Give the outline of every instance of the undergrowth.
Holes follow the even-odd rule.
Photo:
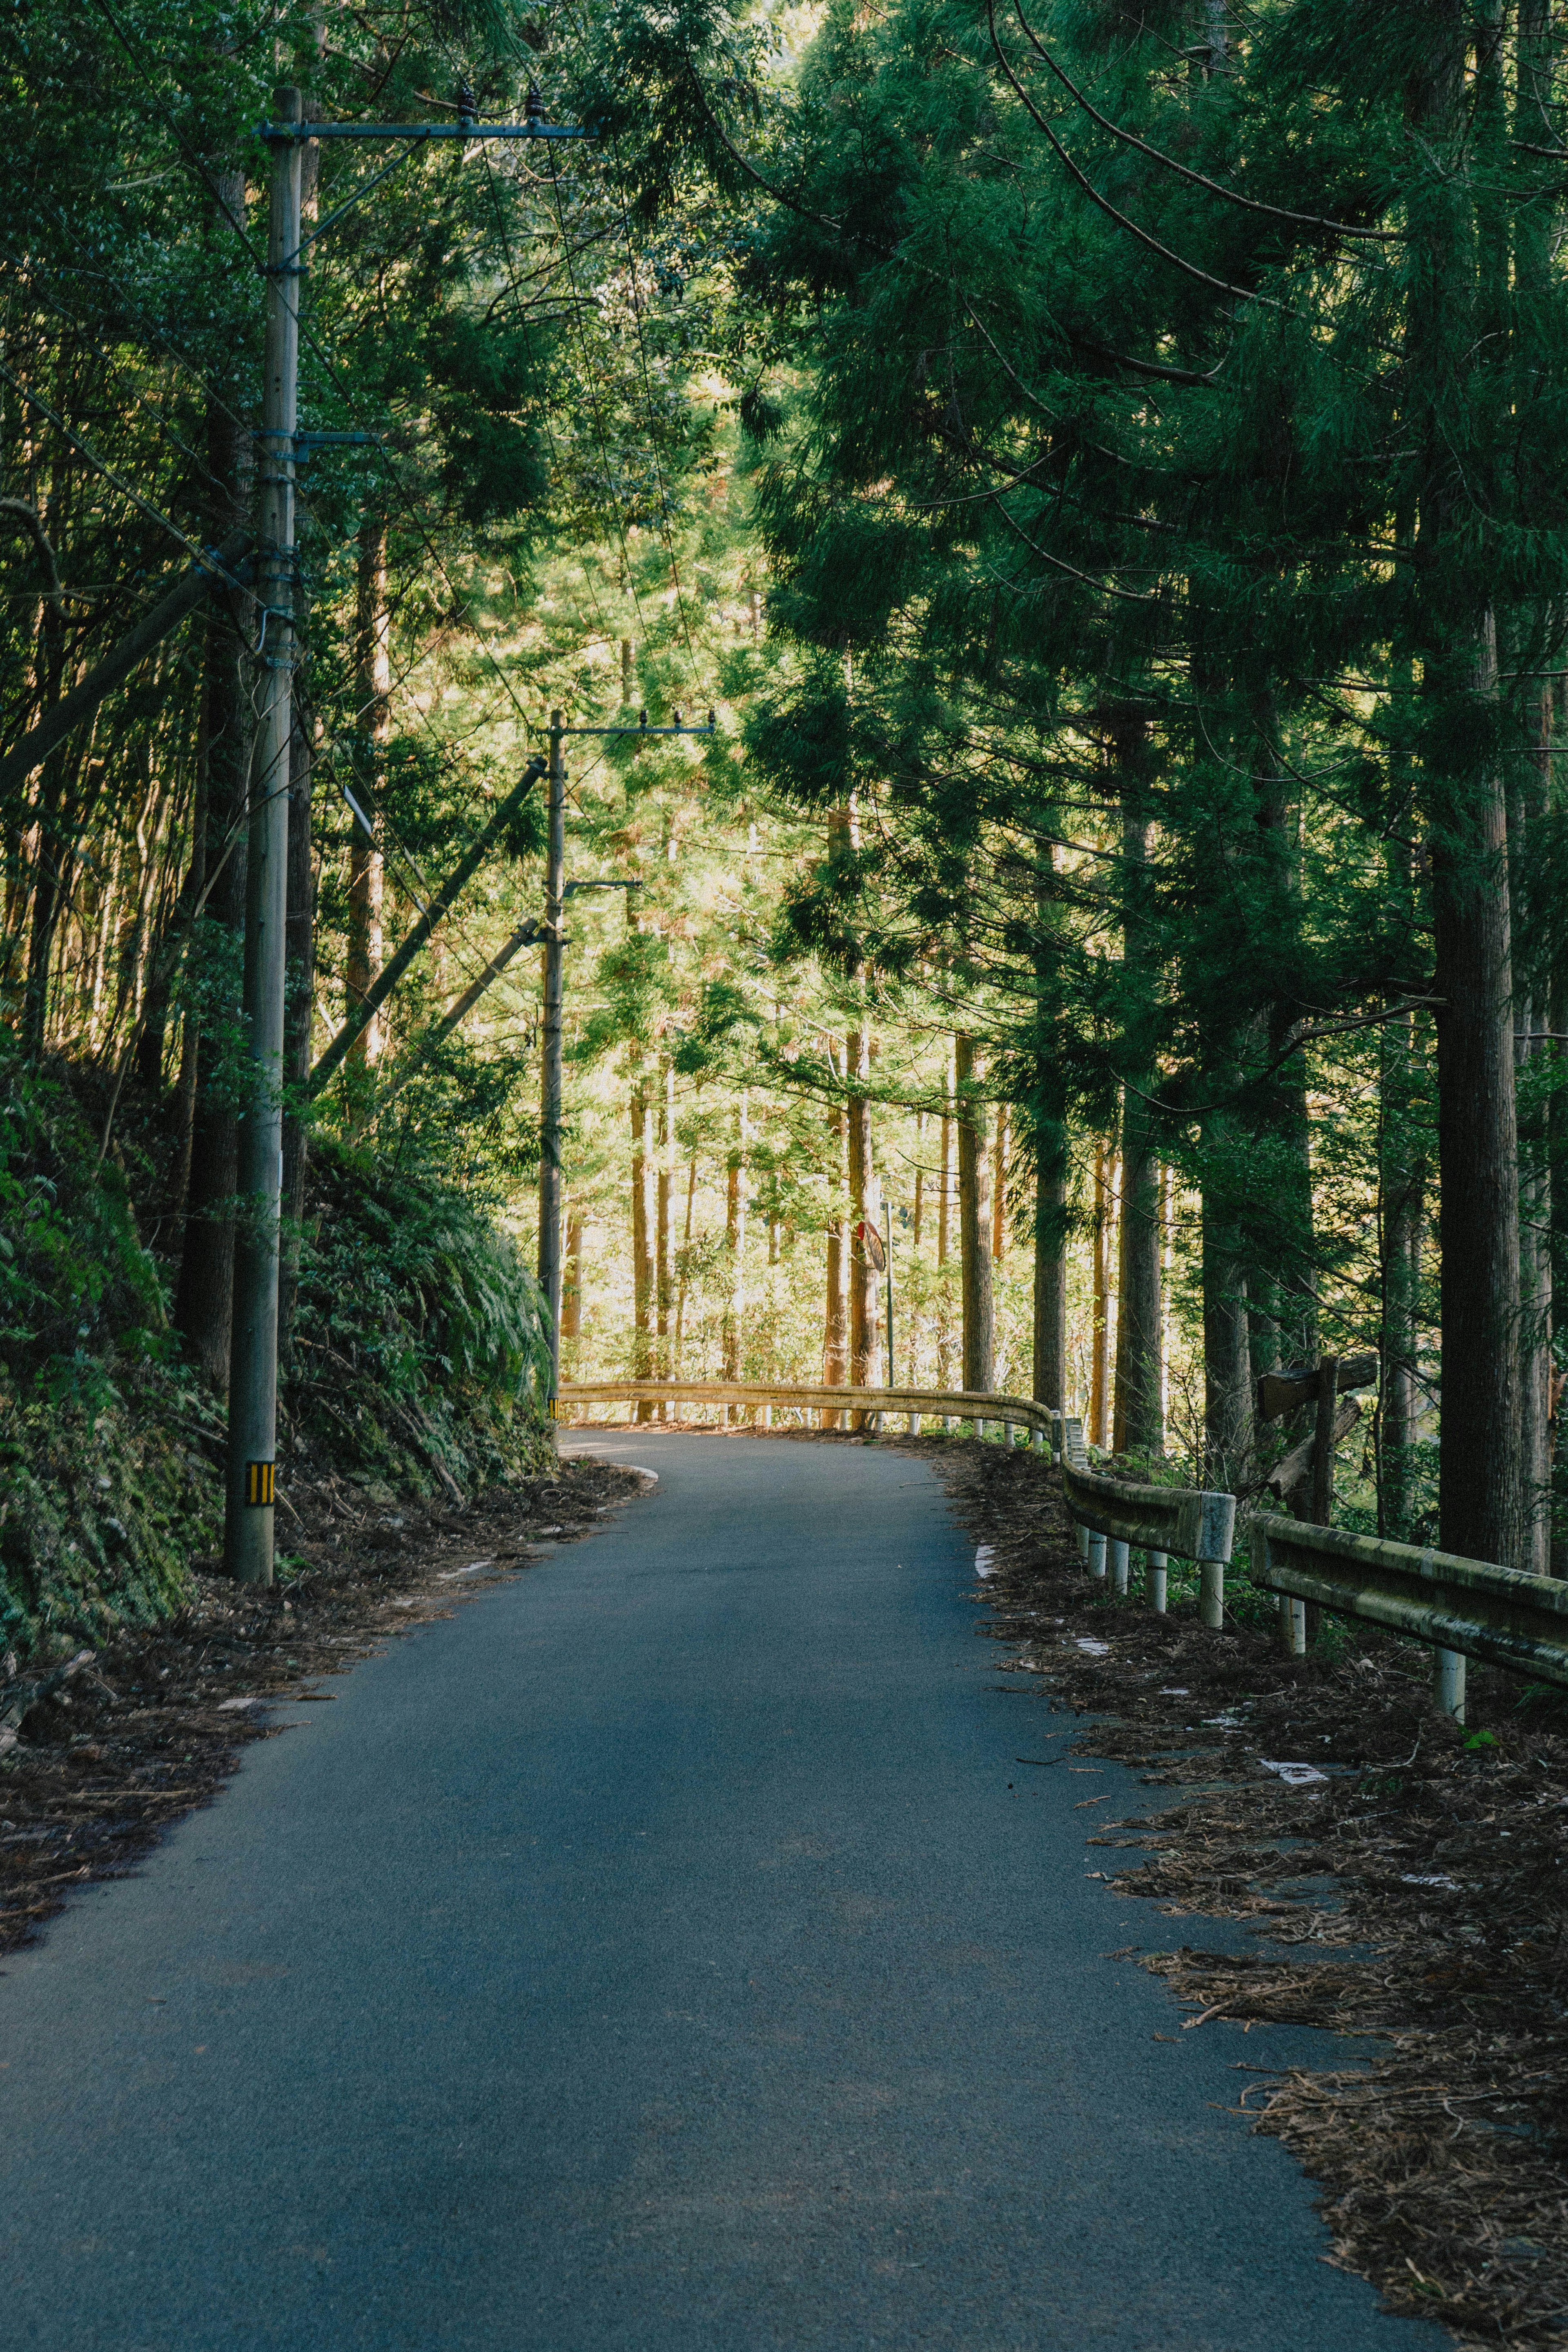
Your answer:
[[[184,1360],[168,1313],[178,1263],[162,1105],[121,1104],[119,1140],[109,1142],[103,1080],[91,1070],[26,1065],[9,1033],[0,1028],[0,1663],[164,1622],[188,1602],[193,1563],[212,1565],[221,1536],[225,1412]],[[321,1465],[368,1486],[459,1495],[522,1476],[553,1458],[544,1412],[549,1361],[538,1288],[484,1201],[431,1167],[395,1169],[324,1134],[316,1139],[280,1421],[280,1485]]]

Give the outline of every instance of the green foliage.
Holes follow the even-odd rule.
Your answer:
[[[151,1625],[180,1606],[191,1558],[214,1540],[218,1498],[212,1453],[216,1420],[172,1355],[157,1262],[140,1242],[126,1177],[114,1160],[99,1165],[97,1129],[60,1066],[28,1067],[7,1030],[0,1027],[0,1649],[23,1654],[74,1639],[103,1640],[120,1624]]]
[[[298,1431],[323,1441],[338,1465],[385,1477],[411,1475],[423,1487],[442,1472],[465,1487],[511,1476],[538,1463],[548,1447],[545,1411],[549,1365],[544,1303],[513,1242],[470,1195],[434,1174],[402,1172],[371,1150],[324,1142],[314,1173],[314,1200],[302,1243],[289,1411]]]

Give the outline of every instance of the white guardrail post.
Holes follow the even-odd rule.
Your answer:
[[[1236,1509],[1235,1496],[1217,1492],[1145,1485],[1112,1477],[1091,1468],[1080,1419],[1063,1416],[1061,1426],[1063,1489],[1069,1508],[1079,1524],[1081,1544],[1092,1576],[1106,1575],[1108,1544],[1111,1589],[1124,1595],[1130,1588],[1130,1550],[1135,1547],[1145,1553],[1145,1599],[1156,1613],[1166,1613],[1169,1556],[1193,1559],[1199,1571],[1199,1621],[1213,1631],[1223,1625],[1225,1574],[1231,1555]]]
[[[1258,1515],[1250,1525],[1251,1577],[1255,1585],[1281,1595],[1282,1633],[1295,1654],[1304,1649],[1304,1612],[1308,1602],[1427,1643],[1434,1649],[1435,1695],[1438,1705],[1458,1721],[1464,1721],[1466,1659],[1472,1657],[1520,1675],[1568,1688],[1568,1583],[1344,1529],[1299,1523],[1281,1515]]]

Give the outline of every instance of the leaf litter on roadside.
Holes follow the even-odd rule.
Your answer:
[[[942,1447],[939,1466],[969,1535],[991,1548],[982,1633],[1018,1651],[1004,1665],[1030,1669],[1016,1685],[1084,1715],[1070,1752],[1124,1763],[1168,1797],[1144,1817],[1102,1823],[1085,1843],[1141,1857],[1103,1874],[1115,1893],[1153,1900],[1161,1915],[1242,1919],[1270,1948],[1238,1957],[1187,1946],[1136,1955],[1194,2013],[1186,2023],[1292,2024],[1383,2038],[1385,2053],[1353,2067],[1269,2073],[1239,2095],[1258,2130],[1283,2140],[1320,2185],[1337,2263],[1375,2281],[1393,2311],[1439,2320],[1463,2346],[1530,2352],[1568,2341],[1568,1738],[1521,1712],[1519,1683],[1470,1666],[1470,1732],[1440,1716],[1429,1696],[1429,1653],[1364,1629],[1303,1661],[1278,1654],[1267,1622],[1205,1632],[1188,1608],[1160,1618],[1086,1577],[1054,1475],[1040,1455],[965,1442]]]

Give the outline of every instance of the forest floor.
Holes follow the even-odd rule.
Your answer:
[[[1162,1976],[1191,2012],[1183,2032],[1215,2020],[1299,2023],[1386,2038],[1386,2055],[1340,2072],[1258,2072],[1243,2101],[1318,2181],[1338,2263],[1374,2281],[1394,2311],[1440,2321],[1468,2347],[1568,2346],[1568,2020],[1565,2016],[1568,1736],[1521,1701],[1518,1680],[1470,1667],[1469,1729],[1454,1726],[1432,1704],[1429,1652],[1363,1629],[1333,1628],[1321,1654],[1292,1661],[1277,1654],[1268,1621],[1206,1633],[1189,1612],[1158,1616],[1086,1577],[1055,1476],[1041,1455],[966,1442],[880,1440],[946,1453],[939,1468],[967,1531],[990,1547],[991,1637],[1015,1650],[999,1670],[1027,1676],[1078,1725],[1033,1738],[1053,1764],[1074,1753],[1139,1767],[1155,1797],[1147,1816],[1099,1822],[1088,1843],[1106,1850],[1106,1882],[1175,1923],[1186,1916],[1242,1919],[1274,1949],[1238,1958],[1153,1940],[1117,1956]],[[1153,1857],[1117,1865],[1119,1846]]]
[[[0,1682],[0,1953],[26,1942],[82,1884],[123,1874],[175,1819],[211,1798],[235,1770],[245,1745],[287,1729],[275,1705],[327,1702],[333,1695],[313,1685],[346,1669],[388,1639],[451,1612],[457,1603],[591,1530],[601,1517],[641,1491],[637,1476],[609,1465],[574,1458],[551,1475],[455,1504],[407,1501],[331,1476],[293,1481],[280,1520],[280,1579],[271,1589],[247,1588],[198,1567],[191,1606],[154,1634],[131,1636],[32,1680]]]

